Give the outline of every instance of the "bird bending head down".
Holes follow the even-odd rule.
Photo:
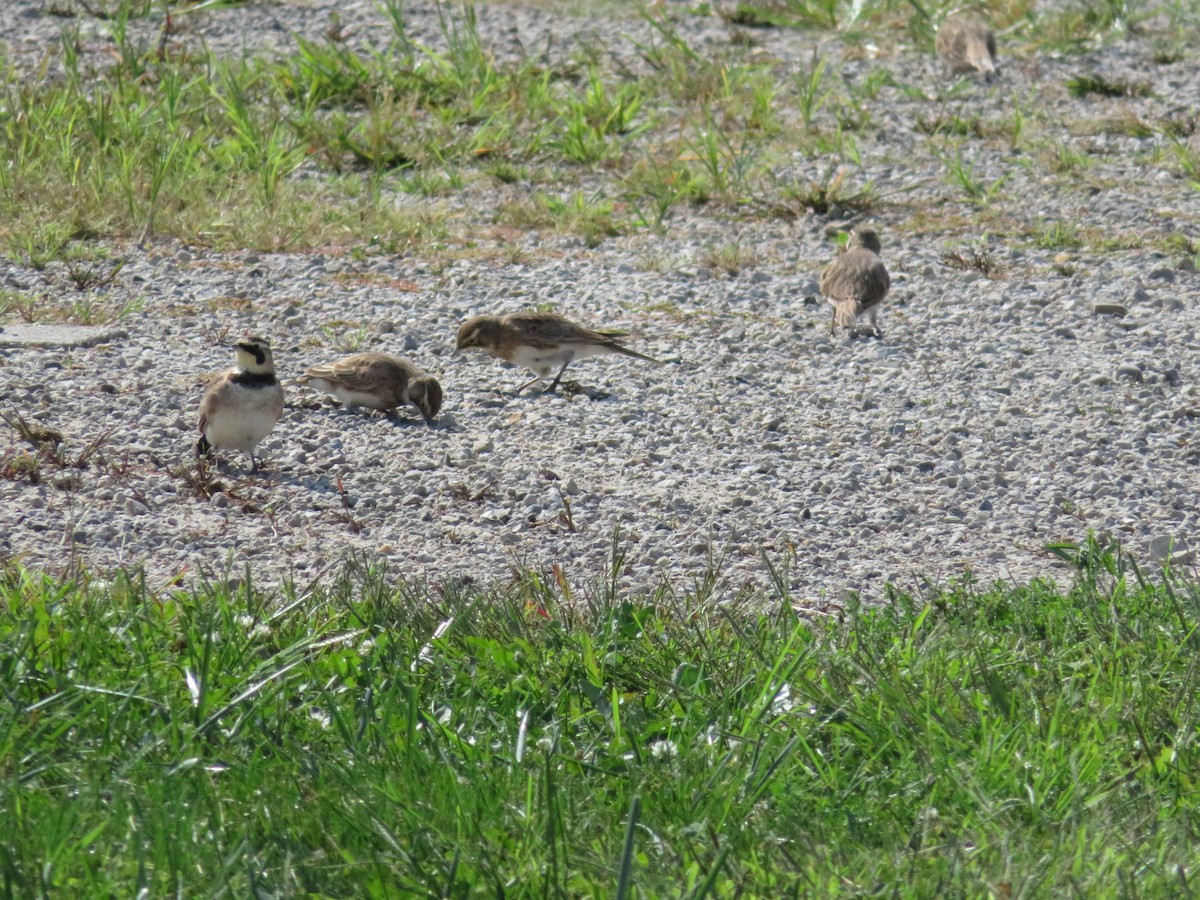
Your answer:
[[[558,370],[546,393],[554,392],[570,362],[594,356],[619,354],[654,362],[658,361],[626,347],[617,341],[625,332],[606,330],[593,330],[577,324],[556,313],[542,312],[522,312],[501,316],[479,316],[469,319],[460,326],[457,337],[458,350],[477,348],[506,361],[533,371],[538,377],[521,386],[517,392]]]

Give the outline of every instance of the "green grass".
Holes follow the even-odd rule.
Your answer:
[[[844,51],[815,51],[798,63],[759,52],[755,39],[695,48],[678,25],[689,17],[710,14],[708,3],[687,10],[607,8],[608,14],[638,20],[640,66],[614,66],[604,53],[584,49],[555,64],[493,52],[470,4],[440,6],[441,37],[434,48],[408,35],[402,3],[384,0],[379,5],[391,30],[373,51],[352,47],[334,20],[320,39],[298,37],[281,55],[229,59],[130,27],[162,9],[147,0],[107,0],[98,4],[105,54],[80,54],[79,23],[64,5],[61,49],[45,58],[55,78],[0,60],[0,253],[38,268],[68,257],[74,246],[167,237],[224,248],[450,255],[473,248],[490,227],[527,219],[529,226],[578,235],[589,245],[641,229],[660,231],[687,205],[707,204],[707,216],[772,216],[835,201],[794,196],[795,172],[863,169],[859,146],[892,94],[923,98],[930,86],[898,84],[884,68],[847,80],[842,67],[868,42],[891,45],[906,32],[916,52],[931,52],[932,26],[956,8],[946,0],[917,3],[906,0],[764,0],[721,11],[744,24],[835,32]],[[982,12],[1004,35],[1005,53],[1021,60],[1042,48],[1081,49],[1115,38],[1159,13],[1176,43],[1200,33],[1195,4],[1067,3],[1042,12],[1027,0],[991,0]],[[1008,171],[983,184],[977,160],[990,143],[1048,145],[1060,125],[1032,115],[1028,102],[1014,97],[1012,116],[996,122],[942,108],[918,119],[918,130],[963,144],[940,151],[948,180],[979,208],[995,204]],[[481,203],[466,217],[443,199],[495,183],[529,183],[546,189],[514,212],[503,199]],[[1155,137],[1156,129],[1128,111],[1068,123],[1069,128]],[[1145,88],[1082,75],[1067,84],[1077,95],[1142,95]],[[1052,171],[1079,170],[1082,157],[1065,151],[1038,161]],[[91,263],[72,272],[79,285],[100,283],[110,273]],[[972,88],[967,82],[943,89],[943,101]],[[398,192],[416,195],[417,202],[395,203]],[[1006,158],[998,165],[1005,170],[1024,161]],[[219,16],[225,0],[204,5]]]
[[[685,597],[625,595],[617,569],[582,600],[562,573],[524,574],[502,591],[401,586],[365,566],[350,566],[326,588],[264,596],[250,586],[150,589],[139,576],[60,582],[11,567],[0,580],[1,806],[8,831],[0,849],[0,879],[9,895],[596,896],[711,896],[1162,896],[1186,893],[1200,855],[1197,632],[1200,589],[1173,576],[1150,583],[1118,550],[1090,543],[1055,550],[1077,567],[1074,588],[962,586],[918,600],[897,592],[883,609],[835,608],[827,615],[797,619],[789,597],[716,597],[706,585]]]

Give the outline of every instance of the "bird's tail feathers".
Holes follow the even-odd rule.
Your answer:
[[[840,327],[852,328],[855,326],[858,314],[860,310],[858,302],[855,299],[851,298],[839,301],[835,306],[834,311],[834,325]]]
[[[661,361],[648,356],[628,348],[613,341],[611,347],[619,353],[659,365],[663,364]]]

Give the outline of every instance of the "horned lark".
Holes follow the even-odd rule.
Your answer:
[[[567,367],[574,361],[594,356],[620,354],[656,363],[660,362],[623,346],[615,340],[627,333],[618,331],[596,331],[576,324],[555,313],[522,312],[501,316],[477,316],[463,323],[457,334],[457,349],[479,348],[494,356],[537,373],[537,377],[519,387],[517,393],[559,368],[546,393],[555,391]]]
[[[244,451],[250,455],[253,470],[257,471],[258,463],[253,449],[270,433],[283,412],[284,394],[276,376],[269,343],[263,338],[249,337],[235,343],[236,366],[218,376],[207,389],[200,404],[199,421],[200,437],[196,445],[196,456],[209,456],[214,448]]]
[[[847,249],[826,266],[820,277],[820,290],[834,308],[830,332],[831,336],[838,326],[845,326],[854,335],[858,316],[866,313],[875,337],[882,337],[877,321],[879,306],[890,288],[890,277],[880,256],[881,244],[874,230],[867,228],[857,228],[851,234]]]
[[[412,404],[430,427],[442,404],[443,392],[437,380],[406,360],[378,352],[364,352],[348,356],[331,364],[316,366],[308,370],[302,380],[317,389],[332,395],[345,404],[384,411],[390,416],[394,415],[397,407],[404,404]]]
[[[995,61],[996,51],[995,39],[990,29],[978,19],[956,16],[943,21],[937,32],[935,44],[937,54],[953,73],[968,73],[975,69],[989,82],[997,70]]]

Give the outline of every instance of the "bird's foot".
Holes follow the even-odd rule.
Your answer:
[[[611,393],[596,388],[588,387],[576,381],[564,381],[561,384],[563,394],[568,397],[572,397],[583,395],[593,401],[605,400],[611,397]]]

